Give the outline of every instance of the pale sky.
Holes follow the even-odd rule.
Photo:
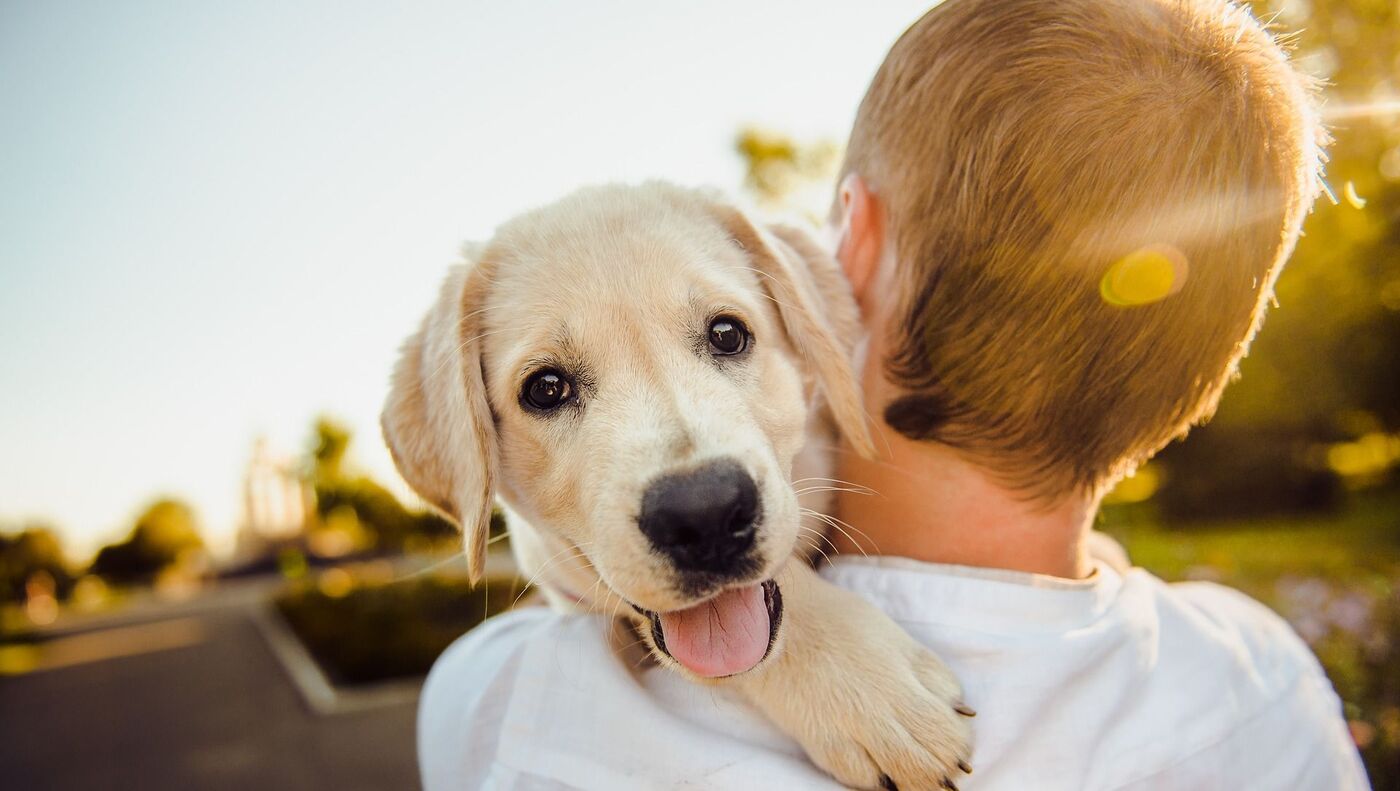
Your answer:
[[[738,127],[753,122],[798,136],[843,141],[861,95],[888,47],[932,2],[450,2],[432,3],[87,1],[0,4],[0,407],[0,525],[39,518],[56,524],[79,556],[123,534],[142,505],[161,493],[179,496],[194,504],[216,549],[228,546],[240,516],[240,478],[257,435],[286,452],[301,451],[317,413],[337,415],[357,430],[353,459],[377,478],[399,485],[376,426],[397,346],[418,322],[461,241],[486,238],[500,221],[587,183],[657,177],[738,191],[743,171],[731,143]]]

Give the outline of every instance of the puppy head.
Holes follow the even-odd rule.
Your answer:
[[[645,610],[677,611],[726,589],[767,580],[792,551],[798,531],[798,507],[788,479],[791,463],[802,444],[812,392],[823,392],[835,421],[858,451],[869,452],[869,439],[846,349],[822,314],[831,309],[848,321],[853,305],[830,305],[812,280],[814,266],[835,269],[814,247],[758,229],[739,212],[700,193],[654,184],[590,189],[505,224],[469,266],[453,271],[421,329],[406,345],[383,416],[384,435],[404,476],[419,493],[463,525],[471,573],[480,574],[493,492],[534,525],[579,547],[612,590]]]

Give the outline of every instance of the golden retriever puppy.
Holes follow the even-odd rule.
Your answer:
[[[859,323],[854,301],[835,261],[795,229],[758,227],[738,210],[706,193],[651,183],[587,189],[504,224],[489,243],[466,248],[467,263],[451,270],[437,303],[404,348],[383,415],[384,435],[403,476],[421,495],[463,526],[470,573],[481,574],[489,518],[497,497],[506,508],[516,557],[556,605],[625,612],[659,661],[699,681],[731,685],[798,741],[815,763],[849,786],[952,787],[970,752],[959,685],[942,663],[861,598],[822,581],[805,561],[825,534],[830,457],[838,429],[857,452],[870,453],[870,440],[850,359]]]

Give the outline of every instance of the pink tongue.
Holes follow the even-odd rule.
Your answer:
[[[755,585],[743,588],[728,590],[716,597],[693,607],[659,615],[667,651],[681,664],[699,676],[714,677],[731,675],[751,669],[762,660],[768,648],[770,625],[761,585]]]

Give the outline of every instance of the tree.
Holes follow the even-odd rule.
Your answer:
[[[21,602],[26,598],[26,584],[37,575],[47,575],[54,583],[54,593],[60,599],[65,598],[71,590],[74,581],[60,540],[54,529],[41,525],[32,525],[13,535],[0,533],[0,601]]]
[[[734,142],[735,150],[745,162],[745,186],[759,203],[770,208],[780,208],[805,214],[814,220],[822,217],[832,201],[830,183],[840,160],[840,146],[828,139],[800,143],[778,132],[746,126],[737,134]]]
[[[1400,11],[1395,4],[1344,0],[1315,0],[1309,3],[1258,2],[1253,5],[1260,19],[1277,18],[1281,30],[1297,30],[1295,61],[1326,83],[1323,108],[1333,139],[1325,172],[1332,196],[1321,199],[1304,225],[1304,234],[1276,286],[1276,304],[1212,422],[1161,454],[1167,480],[1161,496],[1172,512],[1202,516],[1221,505],[1260,512],[1336,504],[1341,473],[1376,481],[1397,482],[1395,455],[1377,454],[1373,470],[1338,469],[1329,446],[1400,434],[1400,122],[1400,109],[1384,89],[1400,82]],[[1284,491],[1276,483],[1285,480],[1302,482]],[[1240,465],[1245,456],[1257,463]]]
[[[407,508],[387,489],[367,476],[352,474],[347,468],[345,461],[353,435],[347,427],[333,419],[322,416],[315,421],[309,455],[312,472],[311,480],[316,497],[316,513],[319,523],[330,523],[332,513],[349,508],[360,525],[373,535],[376,549],[383,551],[403,551],[415,538],[432,541],[450,538],[456,535],[456,528],[436,514]]]
[[[193,510],[182,501],[172,498],[161,498],[143,510],[125,541],[101,548],[89,570],[116,584],[150,584],[161,571],[174,564],[189,552],[203,549],[204,545]]]
[[[313,443],[310,454],[313,471],[313,481],[328,482],[341,480],[343,476],[343,464],[353,433],[342,424],[326,415],[316,419],[313,429]]]

